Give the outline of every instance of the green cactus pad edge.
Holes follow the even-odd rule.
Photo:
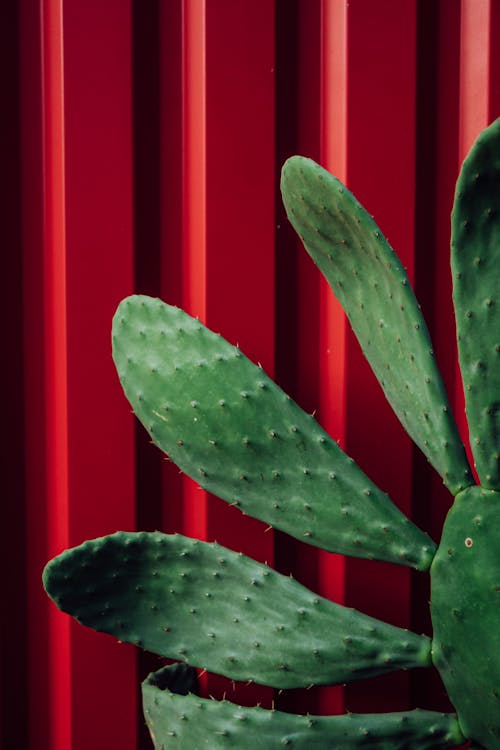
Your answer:
[[[44,586],[58,607],[86,625],[165,657],[180,660],[239,681],[251,680],[277,688],[306,687],[313,684],[330,684],[365,678],[404,668],[430,665],[430,639],[379,621],[318,596],[289,577],[281,575],[271,568],[218,545],[201,542],[179,535],[142,532],[118,532],[64,552],[48,564],[44,572]]]

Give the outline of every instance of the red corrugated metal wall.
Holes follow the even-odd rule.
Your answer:
[[[217,541],[273,564],[326,595],[394,623],[428,632],[427,579],[386,564],[348,560],[303,546],[205,495],[162,459],[134,423],[115,376],[110,355],[110,320],[118,300],[134,290],[159,296],[196,314],[259,362],[318,420],[414,520],[438,539],[449,498],[391,414],[335,302],[286,224],[278,190],[280,164],[293,152],[313,156],[341,177],[375,216],[409,271],[428,321],[458,419],[464,421],[456,364],[449,267],[449,214],[458,166],[478,131],[500,113],[500,2],[496,0],[87,0],[19,0],[1,7],[3,265],[6,272],[3,295],[7,354],[1,374],[5,409],[3,451],[7,484],[2,505],[3,641],[1,672],[3,748],[53,750],[149,747],[139,710],[137,683],[157,661],[73,624],[51,606],[41,590],[40,576],[44,561],[67,546],[119,529],[172,529]],[[259,700],[293,711],[330,713],[447,706],[439,679],[428,674],[398,674],[347,687],[273,694],[228,684],[209,676],[206,689],[251,704]]]

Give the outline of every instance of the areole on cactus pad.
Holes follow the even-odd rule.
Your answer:
[[[66,551],[47,564],[43,578],[46,590],[58,606],[81,623],[178,662],[149,676],[142,685],[145,716],[156,748],[264,748],[364,748],[381,750],[446,748],[470,740],[488,750],[500,750],[500,469],[499,465],[500,331],[498,313],[500,278],[500,120],[481,133],[463,165],[457,185],[452,221],[452,264],[459,353],[473,453],[482,487],[475,484],[436,363],[427,328],[403,267],[371,217],[342,183],[308,158],[293,157],[283,166],[281,190],[289,219],[345,309],[360,344],[397,416],[455,497],[438,546],[409,520],[316,423],[236,348],[179,309],[140,294],[122,301],[113,320],[113,357],[127,398],[154,442],[190,477],[225,501],[307,543],[334,552],[409,566],[431,574],[433,638],[395,627],[326,600],[268,567],[217,545],[159,532],[119,532]],[[195,668],[203,668],[239,680],[251,680],[277,688],[343,683],[398,669],[436,666],[458,713],[445,714],[429,711],[332,717],[299,716],[197,697]]]

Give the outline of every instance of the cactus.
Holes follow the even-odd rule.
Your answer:
[[[345,309],[353,329],[396,415],[442,478],[454,498],[439,546],[409,521],[328,435],[241,352],[179,309],[144,296],[131,296],[120,304],[113,320],[113,356],[126,396],[154,442],[190,477],[225,501],[307,543],[335,552],[409,566],[431,574],[432,639],[398,628],[326,600],[273,569],[220,546],[160,532],[118,532],[65,551],[46,565],[43,585],[58,607],[84,624],[177,662],[150,675],[143,684],[144,713],[156,748],[254,748],[331,748],[381,750],[446,748],[469,740],[487,750],[500,750],[500,570],[497,553],[500,543],[498,405],[500,389],[497,361],[500,345],[496,330],[500,226],[500,120],[481,133],[463,165],[457,185],[452,221],[452,260],[459,352],[472,445],[480,485],[475,484],[434,357],[428,331],[404,270],[376,224],[344,185],[308,158],[293,157],[284,164],[281,187],[288,217]],[[280,688],[341,683],[391,671],[432,665],[439,670],[457,714],[415,710],[404,713],[326,717],[301,716],[198,698],[196,668]]]

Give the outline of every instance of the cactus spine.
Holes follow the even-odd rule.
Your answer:
[[[482,487],[475,484],[434,357],[427,328],[401,264],[377,226],[345,186],[308,158],[292,157],[283,168],[281,188],[288,217],[344,307],[364,351],[395,413],[455,497],[439,546],[413,525],[316,423],[238,350],[183,312],[154,299],[136,295],[121,302],[113,322],[113,356],[127,398],[153,440],[186,474],[227,502],[308,543],[335,552],[405,565],[431,573],[433,638],[413,634],[328,601],[268,567],[219,546],[159,533],[117,533],[65,551],[45,566],[44,586],[57,605],[82,623],[179,662],[150,675],[143,684],[144,713],[156,748],[251,748],[257,740],[264,750],[285,744],[295,748],[363,747],[373,750],[446,748],[469,739],[488,750],[500,750],[500,568],[497,551],[500,543],[498,407],[500,392],[497,304],[500,244],[500,121],[483,131],[464,164],[457,185],[453,218],[452,258],[459,352],[474,458]],[[439,670],[458,714],[424,712],[334,717],[303,717],[197,698],[195,667],[280,688],[350,681],[401,668],[426,667],[432,664]]]

